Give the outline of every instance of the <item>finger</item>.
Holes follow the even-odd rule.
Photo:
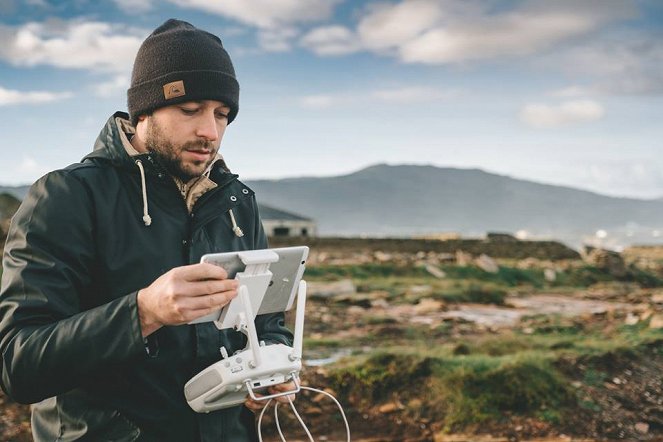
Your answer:
[[[181,277],[187,281],[197,281],[209,279],[223,280],[229,278],[226,270],[222,267],[208,263],[198,263],[195,264],[179,267],[177,272],[181,272]]]
[[[281,392],[291,391],[296,389],[296,385],[292,382],[288,382],[286,383],[278,384],[269,388],[269,392],[272,394],[283,393]],[[274,399],[280,403],[287,404],[287,403],[296,399],[296,394],[291,394],[289,395],[281,396]]]
[[[217,310],[225,306],[233,299],[237,296],[237,291],[235,290],[228,291],[206,295],[194,296],[181,300],[185,309],[194,312],[212,310]]]
[[[288,404],[290,402],[294,402],[296,398],[296,396],[295,394],[291,394],[289,395],[281,396],[274,398],[277,402],[284,404]]]
[[[184,289],[189,296],[196,296],[220,293],[230,291],[237,290],[240,281],[233,279],[227,280],[211,280],[187,282]]]
[[[255,411],[259,411],[263,409],[266,405],[268,401],[256,401],[248,397],[244,404],[246,407],[255,412]]]

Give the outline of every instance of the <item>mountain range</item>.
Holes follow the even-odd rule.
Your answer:
[[[663,232],[663,201],[612,197],[568,187],[537,183],[474,169],[444,168],[432,166],[377,164],[346,175],[327,177],[305,177],[274,180],[254,180],[245,182],[255,191],[261,203],[298,214],[317,221],[319,235],[401,236],[447,232],[455,232],[465,235],[481,235],[489,231],[524,232],[531,237],[555,238],[573,243],[595,236],[597,231],[605,231],[605,237],[620,238],[620,242],[657,242],[657,231]],[[22,198],[27,190],[26,186],[9,188],[0,186],[0,192],[8,192]]]

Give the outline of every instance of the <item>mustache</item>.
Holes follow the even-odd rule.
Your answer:
[[[190,141],[183,144],[182,147],[183,150],[204,151],[215,152],[215,143],[207,140],[196,140],[194,141]]]

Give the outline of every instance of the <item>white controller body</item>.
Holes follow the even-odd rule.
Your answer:
[[[253,391],[259,391],[267,387],[294,380],[301,369],[301,359],[291,360],[292,348],[283,344],[260,346],[262,364],[254,369],[251,365],[253,358],[252,350],[244,350],[210,366],[191,379],[185,386],[185,396],[191,408],[197,412],[202,413],[243,404]]]

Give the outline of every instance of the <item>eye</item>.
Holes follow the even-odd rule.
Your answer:
[[[181,112],[185,115],[190,116],[197,114],[198,108],[190,108],[180,107]]]
[[[217,112],[216,114],[216,118],[219,119],[228,119],[228,114],[226,113],[221,112]]]

